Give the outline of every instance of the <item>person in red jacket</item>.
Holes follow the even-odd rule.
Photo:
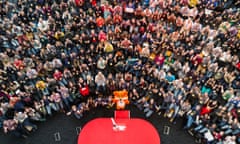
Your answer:
[[[79,89],[81,95],[84,96],[88,96],[90,92],[89,89],[88,85],[83,86],[85,87],[80,87],[80,91]]]
[[[107,40],[107,38],[106,33],[105,33],[102,31],[100,31],[98,37],[99,41],[103,42]]]
[[[79,7],[83,5],[84,4],[84,0],[75,0],[75,3],[77,7]]]
[[[216,108],[218,105],[217,101],[215,101],[209,100],[206,105],[201,108],[200,116],[201,115],[210,114],[208,113],[212,112],[212,110]]]
[[[200,54],[195,55],[194,58],[193,56],[191,60],[193,65],[197,66],[198,65],[202,63],[203,59],[202,55]]]
[[[240,72],[240,63],[239,61],[236,65],[236,67]]]
[[[90,0],[91,2],[91,4],[94,8],[97,4],[97,1],[95,0]]]
[[[62,72],[58,70],[55,70],[55,71],[53,75],[54,79],[59,81],[62,77]]]

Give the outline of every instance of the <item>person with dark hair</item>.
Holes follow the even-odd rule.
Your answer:
[[[240,32],[238,23],[239,13],[238,8],[239,2],[235,0],[224,1],[172,0],[167,1],[163,0],[126,1],[120,0],[109,1],[59,0],[52,1],[46,0],[29,1],[24,0],[18,1],[12,0],[0,2],[0,106],[2,121],[12,119],[15,115],[22,123],[6,122],[6,126],[13,125],[13,131],[19,135],[26,134],[21,129],[25,115],[33,121],[40,120],[42,116],[51,115],[55,112],[67,110],[69,115],[73,114],[77,118],[83,118],[85,112],[98,106],[110,108],[113,103],[111,102],[113,91],[125,89],[129,94],[130,101],[146,114],[148,118],[155,112],[160,113],[165,110],[165,116],[169,116],[170,120],[176,122],[178,117],[187,119],[186,129],[196,129],[197,135],[211,143],[218,141],[224,142],[231,141],[237,141],[235,137],[238,133],[237,128],[240,122],[236,120],[239,106],[239,45]],[[5,128],[6,133],[9,128]]]

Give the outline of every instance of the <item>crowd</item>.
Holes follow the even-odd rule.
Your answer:
[[[62,112],[80,119],[84,116],[85,112],[95,107],[102,106],[109,108],[113,106],[112,97],[114,90],[128,90],[130,103],[135,105],[149,117],[155,112],[167,118],[175,124],[180,117],[186,119],[186,123],[183,128],[189,131],[197,138],[211,144],[234,144],[240,141],[240,125],[239,121],[240,111],[240,45],[240,1],[234,0],[108,0],[0,0],[0,123],[5,133],[11,133],[17,136],[26,137],[33,131],[37,130],[36,121],[45,121],[47,117],[57,112]]]

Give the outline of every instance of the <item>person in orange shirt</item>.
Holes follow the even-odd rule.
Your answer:
[[[100,18],[99,16],[96,20],[96,23],[99,28],[102,28],[104,26],[105,22],[104,18],[100,16]]]
[[[113,94],[114,92],[114,97],[113,102],[116,103],[116,108],[119,109],[124,109],[127,103],[128,105],[129,103],[128,96],[128,92],[125,90],[121,91],[114,91]]]

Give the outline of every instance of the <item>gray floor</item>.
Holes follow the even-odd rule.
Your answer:
[[[100,108],[91,111],[82,118],[84,119],[78,120],[72,117],[65,116],[64,114],[55,114],[52,118],[48,118],[47,122],[39,123],[38,126],[38,130],[30,135],[27,139],[21,139],[11,136],[3,134],[3,132],[0,132],[0,144],[77,144],[77,136],[76,127],[82,127],[90,120],[99,117],[113,117],[113,109],[108,109]],[[182,126],[183,120],[180,118],[176,124],[171,124],[168,120],[154,113],[148,120],[154,125],[160,134],[161,144],[195,144],[194,140],[186,131],[182,130]],[[136,108],[130,105],[131,114],[131,118],[132,117],[144,118],[143,113]],[[164,126],[170,126],[170,135],[163,135],[163,130]],[[54,139],[54,133],[59,132],[61,136],[61,141],[57,142]]]

